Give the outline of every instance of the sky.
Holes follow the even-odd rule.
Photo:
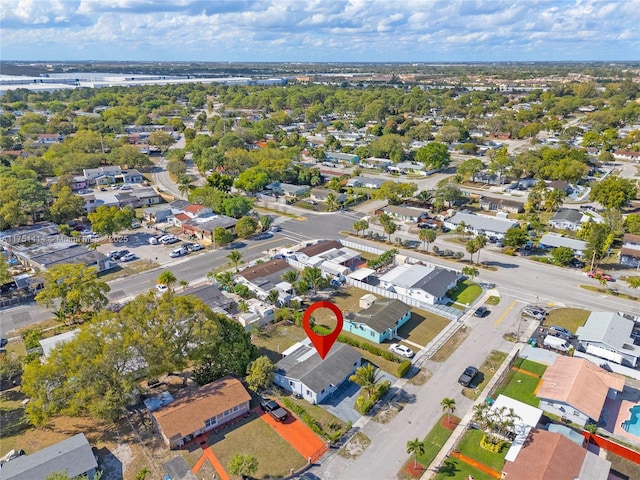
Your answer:
[[[595,61],[640,60],[640,0],[257,0],[0,0],[0,60],[72,60],[275,62],[465,62],[488,61]]]

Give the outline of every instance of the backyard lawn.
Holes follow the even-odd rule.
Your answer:
[[[505,456],[508,450],[508,446],[504,448],[500,454],[494,453],[481,447],[480,442],[483,437],[483,431],[472,429],[467,431],[463,438],[458,445],[457,450],[467,456],[496,470],[500,471],[504,465],[505,461]]]
[[[456,289],[448,297],[454,302],[461,303],[467,305],[471,305],[482,293],[482,288],[478,285],[468,280],[463,281],[458,283]]]
[[[475,480],[495,480],[493,477],[477,469],[457,458],[449,457],[440,468],[440,472],[435,477],[436,480],[467,480],[472,477]]]
[[[542,376],[547,369],[546,365],[529,360],[519,357],[514,362],[513,366],[526,371]]]
[[[532,406],[538,407],[539,400],[534,393],[541,379],[529,374],[515,370],[511,370],[507,375],[505,379],[495,392],[495,396],[502,394]],[[547,366],[531,361],[525,360],[518,363],[518,360],[514,365],[522,369],[540,376],[545,372]]]
[[[575,333],[577,328],[584,325],[591,311],[574,308],[559,308],[550,311],[549,314],[545,320],[545,325],[549,326],[554,325],[562,326]]]
[[[254,476],[258,478],[271,477],[282,477],[288,475],[291,468],[297,469],[303,466],[306,462],[304,458],[285,440],[278,435],[266,422],[259,418],[252,416],[250,420],[231,428],[210,436],[209,443],[214,453],[225,469],[231,457],[235,454],[252,454],[258,461],[258,470]]]
[[[283,324],[276,327],[270,326],[261,330],[252,336],[252,342],[258,347],[260,355],[266,355],[274,363],[282,358],[281,353],[285,350],[306,337],[304,330],[300,327],[290,324]]]

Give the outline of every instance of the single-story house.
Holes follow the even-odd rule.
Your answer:
[[[3,480],[45,480],[55,473],[65,473],[70,478],[85,477],[89,480],[93,480],[97,473],[98,465],[91,447],[83,433],[79,433],[65,440],[33,453],[21,456],[3,464],[1,471]]]
[[[175,200],[169,204],[170,207],[173,213],[184,213],[185,208],[192,204],[186,200]]]
[[[375,189],[379,189],[385,180],[383,179],[374,178],[361,176],[357,176],[348,180],[347,187],[361,187]]]
[[[238,322],[244,327],[246,331],[250,331],[252,326],[261,326],[274,321],[275,307],[268,303],[262,301],[256,298],[251,298],[246,301],[248,309],[248,311],[238,314]]]
[[[163,201],[162,196],[153,188],[149,187],[147,188],[139,188],[133,191],[132,195],[137,198],[136,204],[134,204],[136,208],[146,206],[158,204]]]
[[[38,134],[37,137],[37,143],[45,145],[49,145],[59,143],[65,138],[62,134]]]
[[[533,429],[514,461],[506,461],[502,469],[505,479],[518,480],[608,480],[610,471],[611,462],[584,448],[562,434],[548,431],[543,429]]]
[[[623,237],[623,244],[619,256],[619,263],[626,266],[637,267],[640,265],[640,235],[626,234]]]
[[[379,287],[429,304],[434,304],[441,303],[445,298],[447,292],[451,289],[455,287],[460,277],[459,273],[449,270],[437,267],[429,267],[421,265],[417,265],[403,264],[396,267],[379,277]]]
[[[235,307],[235,303],[233,299],[224,295],[222,291],[215,285],[209,283],[205,283],[200,285],[188,288],[183,291],[176,294],[176,296],[180,296],[193,295],[201,300],[213,310],[222,313],[229,312]]]
[[[280,193],[288,197],[298,198],[304,196],[310,191],[311,187],[307,185],[297,185],[285,183],[279,183],[275,191]]]
[[[197,204],[190,204],[183,209],[183,213],[192,218],[200,218],[212,215],[212,209],[203,205]]]
[[[634,326],[634,321],[613,312],[592,312],[583,326],[579,327],[576,332],[581,347],[588,353],[633,368],[638,366],[640,355],[640,346],[635,345],[631,336]]]
[[[344,325],[343,329],[371,341],[378,343],[382,343],[386,340],[391,340],[397,335],[398,329],[408,321],[411,317],[411,307],[399,300],[386,298],[376,300],[367,308],[358,312],[347,314],[344,320]]]
[[[398,220],[407,222],[418,223],[424,219],[428,218],[428,212],[425,210],[412,207],[391,205],[384,206],[377,212],[384,213]]]
[[[615,149],[613,153],[614,158],[624,160],[630,160],[640,162],[640,152],[635,151]]]
[[[239,380],[231,377],[224,377],[201,387],[193,389],[178,397],[172,402],[152,412],[151,417],[165,443],[172,449],[180,448],[199,435],[225,424],[236,418],[248,413],[250,409],[249,404],[251,397]]]
[[[194,236],[201,239],[205,239],[211,242],[215,242],[214,233],[217,228],[223,228],[227,230],[233,231],[237,222],[236,219],[222,215],[211,215],[207,217],[200,217],[192,219],[182,224],[182,229],[183,233]]]
[[[344,203],[347,198],[346,194],[337,192],[326,188],[313,188],[310,192],[310,199],[320,202],[326,202],[329,195],[333,194],[335,200],[339,203]]]
[[[547,185],[547,188],[555,190],[562,191],[568,194],[570,194],[574,192],[573,188],[568,182],[561,180],[552,180],[554,181],[550,181]]]
[[[558,356],[552,365],[547,368],[536,391],[536,395],[540,400],[539,408],[569,420],[573,423],[583,426],[590,420],[597,422],[600,418],[603,407],[607,398],[615,399],[618,392],[623,390],[625,382],[623,377],[605,370],[586,359],[566,356]]]
[[[561,235],[551,233],[547,233],[541,237],[539,244],[542,249],[551,249],[559,247],[564,247],[572,249],[576,255],[581,256],[583,255],[587,248],[586,242],[576,239],[565,237]]]
[[[577,210],[567,209],[560,209],[549,221],[549,225],[553,228],[561,230],[567,230],[576,231],[580,229],[583,223],[586,223],[590,221],[590,217]]]
[[[476,234],[483,234],[487,236],[493,236],[502,239],[507,231],[511,228],[518,227],[518,222],[508,219],[475,214],[463,212],[456,212],[454,216],[444,221],[444,226],[451,229],[455,229],[459,224],[464,223],[466,231]]]
[[[44,357],[47,358],[52,350],[59,346],[72,340],[77,336],[80,331],[78,328],[74,330],[56,335],[40,340],[39,341]]]
[[[360,262],[360,255],[357,251],[341,246],[324,249],[311,257],[306,253],[314,251],[307,247],[300,250],[295,254],[295,259],[306,266],[323,268],[323,264],[331,263],[333,266],[333,270],[338,269],[342,275],[348,275],[355,268],[356,264]],[[320,242],[320,246],[329,246],[328,242],[324,243]]]
[[[143,218],[146,222],[153,223],[162,223],[167,221],[168,217],[172,215],[172,210],[169,206],[163,205],[161,206],[151,207],[144,209],[143,214]]]
[[[424,163],[414,162],[401,162],[390,166],[386,169],[391,172],[401,172],[419,174],[426,174],[426,169]]]
[[[496,211],[510,213],[520,213],[524,211],[523,203],[518,201],[505,198],[496,198],[484,196],[480,198],[480,209],[487,211]]]
[[[376,169],[385,170],[394,163],[392,160],[380,158],[371,157],[364,160],[360,161],[359,165],[364,168]]]
[[[245,268],[237,274],[237,278],[238,282],[244,284],[260,298],[266,298],[268,292],[274,289],[278,289],[278,285],[282,283],[282,277],[287,271],[294,270],[284,259],[278,258],[277,258]]]
[[[326,161],[340,162],[344,163],[357,164],[359,161],[359,156],[354,154],[350,154],[338,152],[326,151],[324,153]]]
[[[283,357],[276,365],[274,376],[274,383],[291,392],[300,395],[312,404],[320,403],[329,396],[352,375],[361,364],[362,359],[358,352],[344,343],[336,343],[324,359],[320,357],[308,338],[283,351]]]

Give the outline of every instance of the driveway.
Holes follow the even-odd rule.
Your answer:
[[[319,406],[340,419],[345,422],[350,422],[354,423],[360,419],[361,415],[354,407],[357,398],[360,390],[360,386],[350,381],[346,381],[332,394],[321,402]]]

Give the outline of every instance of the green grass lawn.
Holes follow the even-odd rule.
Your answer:
[[[474,429],[468,430],[456,449],[467,456],[496,470],[500,471],[504,465],[504,458],[508,450],[508,447],[504,447],[500,454],[493,453],[481,447],[480,442],[483,437],[483,432]]]
[[[547,368],[546,365],[529,360],[520,357],[514,361],[514,366],[516,367],[541,376],[543,375]]]
[[[316,405],[312,405],[304,399],[297,399],[292,395],[286,395],[287,400],[303,408],[322,428],[326,432],[332,433],[342,429],[345,427],[346,423],[337,417],[333,415],[324,409]],[[285,397],[279,393],[275,396],[281,400]]]
[[[500,302],[500,297],[498,296],[491,296],[487,299],[486,304],[496,306],[494,305],[498,305]]]
[[[307,462],[288,442],[281,437],[264,421],[253,416],[251,419],[221,432],[210,436],[209,441],[213,451],[225,470],[230,459],[235,454],[250,454],[256,457],[258,461],[258,470],[254,476],[258,478],[273,477],[283,477],[289,474],[291,468],[298,470]],[[235,479],[241,477],[231,476]]]
[[[449,479],[467,480],[470,476],[475,480],[495,480],[494,478],[457,458],[451,457],[446,460],[435,478],[437,480],[451,480]]]
[[[425,454],[418,456],[418,463],[422,465],[425,469],[430,465],[442,447],[452,434],[452,431],[442,426],[442,420],[445,416],[444,414],[426,436],[423,441],[425,445]],[[455,418],[452,414],[451,418]]]
[[[482,292],[482,288],[478,285],[469,281],[470,280],[465,280],[458,283],[457,287],[452,294],[448,296],[452,301],[464,304],[470,305],[480,296]]]
[[[504,386],[500,386],[496,391],[494,395],[497,397],[500,393],[537,408],[539,404],[539,399],[535,396],[534,392],[538,385],[540,379],[531,376],[521,372],[511,371],[507,376],[508,383]]]
[[[550,311],[544,323],[548,326],[556,325],[561,326],[575,333],[577,328],[584,325],[590,313],[589,311],[575,308],[559,308]]]
[[[420,345],[425,346],[450,323],[450,320],[426,311],[414,308],[410,320],[397,331],[400,336]]]
[[[306,337],[304,330],[300,327],[289,324],[285,324],[274,327],[268,327],[262,330],[258,333],[252,336],[252,343],[257,346],[261,355],[265,355],[271,359],[271,361],[276,362],[282,358],[281,353],[285,350]]]

